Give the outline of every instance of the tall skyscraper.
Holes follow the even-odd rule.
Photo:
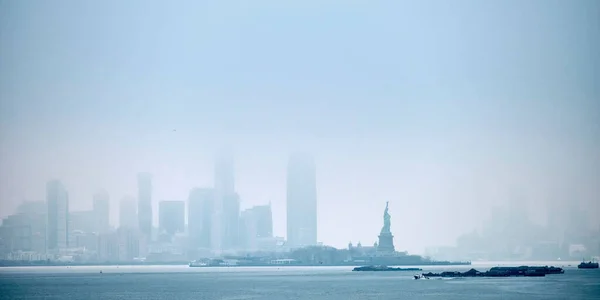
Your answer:
[[[238,248],[239,236],[238,237],[239,231],[240,202],[239,197],[237,193],[231,193],[229,194],[223,195],[222,202],[223,211],[221,215],[222,217],[222,240],[221,249],[229,250]]]
[[[152,212],[152,178],[151,174],[147,173],[139,173],[138,176],[138,215],[139,229],[142,234],[149,240],[152,236],[152,221],[153,217]]]
[[[125,197],[120,201],[119,214],[119,227],[131,229],[138,229],[137,210],[137,204],[133,197]]]
[[[173,235],[176,233],[185,231],[185,201],[160,201],[159,204],[159,227],[161,231],[165,231],[169,235]]]
[[[215,193],[214,189],[206,189],[195,188],[190,191],[188,202],[188,233],[190,241],[190,248],[195,249],[211,249],[211,240],[214,211]]]
[[[109,201],[110,201],[108,192],[105,190],[100,190],[93,195],[93,200],[94,224],[94,230],[98,233],[102,233],[108,231],[110,226],[109,223],[109,218],[110,214],[109,207],[110,206]]]
[[[251,208],[242,211],[240,215],[239,230],[239,244],[241,249],[249,251],[253,251],[257,248],[256,243],[256,220],[253,209]]]
[[[305,154],[295,154],[290,157],[287,170],[287,242],[290,247],[303,247],[317,244],[317,199],[316,176],[316,168],[312,156]]]
[[[69,214],[68,195],[66,189],[60,181],[56,180],[52,180],[47,183],[46,191],[47,213],[47,224],[46,228],[47,232],[46,236],[47,238],[46,245],[48,250],[53,252],[68,248],[69,220]]]
[[[235,184],[234,165],[234,161],[232,152],[227,149],[223,149],[217,156],[215,164],[215,176],[214,180],[215,184],[215,189],[217,193],[224,194],[230,194],[235,193]]]
[[[215,186],[215,195],[214,210],[211,239],[212,248],[217,251],[230,249],[232,246],[232,237],[234,230],[231,228],[235,218],[239,218],[239,198],[235,193],[235,183],[233,153],[228,149],[222,149],[217,156],[215,164],[215,176],[214,180]],[[237,206],[234,204],[237,200]]]

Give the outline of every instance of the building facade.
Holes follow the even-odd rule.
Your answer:
[[[235,218],[239,218],[239,198],[235,192],[235,177],[233,153],[230,149],[222,148],[218,154],[215,162],[214,175],[214,187],[215,197],[211,229],[211,246],[214,251],[230,250],[235,247],[237,240],[238,225]],[[237,224],[234,230],[233,223]]]
[[[211,237],[214,211],[215,193],[214,189],[207,189],[195,188],[190,191],[190,194],[188,200],[188,227],[189,245],[191,249],[211,249]]]
[[[110,212],[110,200],[108,192],[105,190],[100,190],[93,195],[93,201],[94,223],[94,231],[99,233],[108,231],[110,228],[109,220]]]
[[[293,248],[317,245],[317,198],[316,175],[316,169],[314,159],[309,154],[295,154],[290,157],[287,170],[287,245]]]
[[[181,233],[185,231],[185,201],[161,201],[159,204],[159,228],[161,232],[165,232],[167,235],[171,236],[177,233]]]
[[[245,210],[241,214],[239,223],[240,223],[239,237],[240,243],[240,248],[249,251],[265,250],[261,246],[272,241],[273,239],[273,228],[271,208],[270,203],[269,205],[255,206]]]
[[[222,207],[221,234],[221,249],[226,250],[230,250],[237,249],[239,245],[239,228],[240,206],[240,201],[239,197],[237,193],[233,193],[231,194],[227,194],[222,196]]]
[[[69,237],[69,203],[67,191],[62,183],[57,180],[52,180],[47,183],[46,191],[47,213],[47,224],[46,228],[47,232],[46,237],[46,246],[48,251],[55,252],[66,249],[69,244],[68,235]]]
[[[149,240],[152,236],[152,222],[153,218],[152,207],[152,178],[151,174],[147,173],[139,173],[138,176],[138,211],[137,209],[138,217],[138,227],[141,233],[145,235]]]
[[[138,229],[137,207],[136,200],[132,197],[125,197],[120,201],[119,210],[119,227],[134,229]]]

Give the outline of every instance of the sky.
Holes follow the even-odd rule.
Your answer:
[[[458,235],[481,226],[492,207],[505,204],[518,193],[533,219],[544,224],[547,207],[579,206],[596,215],[600,210],[600,2],[592,0],[418,1],[84,1],[0,1],[0,216],[10,215],[23,200],[45,200],[45,182],[56,177],[66,184],[72,210],[90,209],[94,192],[105,188],[111,195],[111,222],[117,226],[119,199],[136,193],[136,173],[153,173],[155,223],[159,200],[186,200],[191,188],[212,186],[215,153],[225,144],[235,152],[236,184],[244,208],[272,202],[275,235],[285,236],[285,172],[288,156],[295,151],[311,151],[317,164],[319,241],[339,247],[351,242],[375,243],[386,201],[390,201],[391,226],[397,248],[419,253],[426,246],[452,244]]]

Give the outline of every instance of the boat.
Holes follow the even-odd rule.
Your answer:
[[[578,269],[598,269],[599,267],[599,263],[597,262],[593,262],[591,261],[587,262],[583,261],[578,265]]]

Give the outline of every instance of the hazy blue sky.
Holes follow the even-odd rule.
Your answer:
[[[532,216],[543,222],[547,202],[586,206],[590,212],[600,212],[600,2],[594,0],[420,1],[86,1],[0,1],[0,215],[11,214],[20,200],[44,200],[45,181],[54,177],[65,181],[74,210],[91,208],[92,193],[100,187],[110,191],[114,224],[118,219],[118,202],[124,195],[136,195],[136,172],[147,171],[154,174],[155,220],[158,200],[186,199],[191,187],[212,185],[214,151],[225,143],[235,147],[237,185],[244,207],[273,201],[275,234],[285,235],[285,168],[288,154],[294,150],[311,150],[317,160],[319,240],[341,247],[351,240],[371,244],[380,230],[385,201],[389,201],[397,248],[419,251],[426,245],[450,244],[458,234],[479,226],[492,205],[520,195],[540,210]],[[440,220],[419,225],[426,217]]]

